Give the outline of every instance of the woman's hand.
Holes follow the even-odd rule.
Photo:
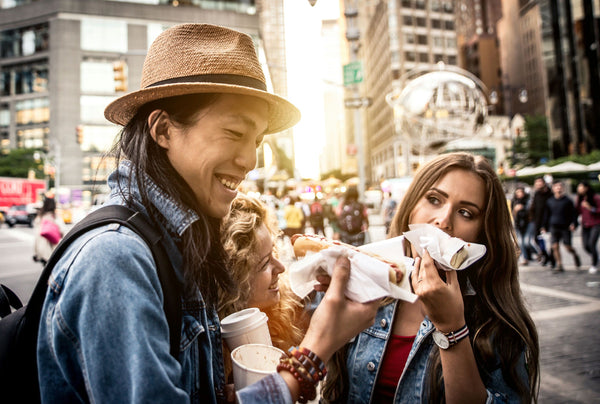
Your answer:
[[[411,283],[414,293],[418,295],[423,305],[425,313],[433,323],[437,329],[443,332],[448,332],[457,330],[465,324],[464,313],[464,304],[458,280],[456,270],[444,272],[445,276],[445,282],[441,277],[434,261],[425,249],[423,256],[415,258],[414,270],[411,276]]]
[[[336,262],[332,276],[329,283],[329,277],[324,277],[323,281],[327,282],[326,293],[312,316],[310,324],[304,339],[301,345],[313,351],[326,363],[333,354],[361,331],[373,324],[379,304],[379,300],[366,303],[360,303],[347,299],[344,295],[350,274],[350,261],[344,257],[339,257]]]

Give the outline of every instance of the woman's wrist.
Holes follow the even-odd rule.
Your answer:
[[[466,322],[463,317],[463,319],[457,320],[450,322],[438,322],[440,323],[433,322],[434,327],[439,331],[443,333],[447,333],[454,332],[460,329],[465,326]]]

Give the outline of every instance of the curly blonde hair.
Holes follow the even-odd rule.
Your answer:
[[[274,248],[276,249],[275,241],[280,233],[275,215],[268,206],[257,198],[239,193],[232,203],[230,211],[227,216],[223,219],[221,227],[221,240],[226,252],[226,262],[232,278],[237,287],[231,292],[219,291],[219,300],[218,311],[219,317],[223,318],[232,313],[246,308],[252,293],[250,289],[253,278],[259,271],[258,262],[259,258],[257,254],[258,246],[257,231],[263,223],[274,241]],[[303,302],[291,291],[285,271],[280,276],[279,287],[281,296],[279,302],[272,307],[263,309],[268,317],[268,324],[273,344],[281,349],[286,350],[291,346],[299,344],[303,337],[308,321]]]

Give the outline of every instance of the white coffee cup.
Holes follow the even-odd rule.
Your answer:
[[[268,375],[275,372],[281,356],[285,354],[282,350],[271,345],[259,344],[247,344],[236,347],[231,354],[233,366],[233,374],[234,384],[236,391],[241,389],[258,381]]]
[[[272,345],[271,339],[267,323],[268,319],[265,313],[261,312],[258,308],[248,308],[232,314],[224,318],[221,322],[221,327],[222,335],[231,351],[241,345],[255,343],[267,345]]]

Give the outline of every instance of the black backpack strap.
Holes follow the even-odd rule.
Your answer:
[[[160,241],[162,236],[141,214],[121,205],[106,205],[92,212],[74,226],[56,247],[48,261],[37,283],[27,306],[27,316],[37,324],[41,316],[41,312],[47,289],[49,277],[54,267],[70,244],[77,238],[92,229],[109,223],[119,223],[130,228],[143,238],[151,250],[157,266],[157,270],[164,297],[164,310],[168,321],[170,337],[170,352],[173,357],[178,358],[181,332],[181,285],[174,272],[165,250]]]
[[[16,294],[10,289],[4,285],[0,285],[0,318],[4,317],[11,313],[12,308],[17,309],[21,308],[23,306],[22,303]]]

